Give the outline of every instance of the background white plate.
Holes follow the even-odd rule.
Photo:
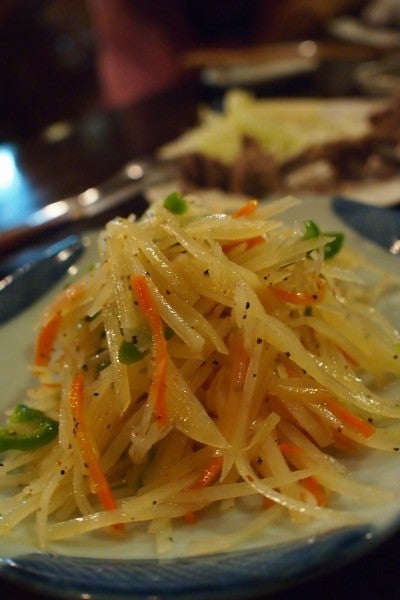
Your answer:
[[[335,18],[329,22],[328,27],[329,32],[339,38],[350,42],[362,44],[373,47],[387,49],[400,47],[400,33],[397,29],[380,28],[364,23],[362,20],[346,16]]]

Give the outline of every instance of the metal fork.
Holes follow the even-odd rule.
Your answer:
[[[52,228],[83,220],[87,220],[115,207],[137,194],[138,201],[134,211],[140,214],[148,207],[146,201],[143,197],[139,197],[149,186],[171,180],[177,173],[176,165],[172,161],[140,160],[129,162],[114,175],[98,186],[89,188],[78,194],[54,202],[31,214],[22,225],[0,233],[0,255],[13,250]]]

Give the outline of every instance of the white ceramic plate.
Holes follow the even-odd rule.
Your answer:
[[[251,86],[263,84],[276,81],[291,79],[305,74],[314,72],[318,66],[318,61],[313,58],[296,57],[296,58],[279,59],[275,61],[270,60],[262,62],[215,66],[203,69],[200,76],[203,83],[208,86],[225,88],[236,86]]]
[[[354,558],[383,539],[397,527],[400,517],[400,501],[356,511],[361,521],[355,526],[333,529],[330,523],[293,526],[289,523],[275,525],[234,551],[213,555],[211,546],[209,555],[188,557],[187,552],[192,536],[209,536],[217,532],[233,530],[245,516],[241,511],[229,512],[222,517],[212,512],[195,526],[178,526],[174,531],[174,550],[172,555],[158,557],[144,530],[133,530],[124,541],[112,540],[100,533],[84,536],[78,540],[54,544],[48,548],[48,553],[41,553],[29,539],[29,526],[22,527],[7,538],[0,538],[0,575],[48,593],[52,596],[74,597],[88,594],[93,598],[112,598],[119,600],[126,598],[170,597],[181,598],[247,597],[262,590],[264,594],[290,585],[299,578],[328,567]],[[38,302],[24,313],[0,328],[0,345],[3,350],[0,363],[1,409],[23,400],[24,391],[30,380],[27,369],[32,343],[34,326],[49,297]],[[348,243],[355,247],[377,265],[399,274],[399,258],[391,255],[348,230],[340,218],[333,213],[330,199],[316,197],[291,210],[287,218],[301,222],[310,217],[324,228],[331,230],[345,230]],[[400,453],[382,454],[376,452],[350,465],[355,479],[400,491]],[[389,292],[380,307],[400,326],[400,287]],[[90,245],[79,267],[84,268],[93,261],[95,253],[95,234],[89,234]],[[400,395],[400,384],[392,392]],[[346,504],[341,500],[337,505],[342,507]]]

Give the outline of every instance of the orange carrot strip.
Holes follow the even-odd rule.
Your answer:
[[[80,451],[84,460],[88,467],[89,475],[97,495],[101,504],[105,510],[112,510],[117,508],[117,505],[99,461],[97,451],[93,444],[90,434],[88,430],[84,412],[84,381],[82,373],[78,373],[75,378],[72,385],[69,398],[74,425],[74,430]],[[124,529],[123,524],[115,524],[114,528],[120,531]]]
[[[35,350],[34,364],[37,366],[46,366],[50,359],[56,337],[61,323],[63,310],[72,303],[82,297],[84,289],[77,284],[70,286],[58,294],[46,314],[46,320],[45,324],[40,330]]]
[[[262,504],[263,508],[268,509],[275,505],[275,502],[269,498],[268,498],[264,496],[262,498]]]
[[[345,351],[342,349],[341,348],[341,352],[344,357],[351,365],[356,366],[359,364],[358,361]]]
[[[257,235],[259,236],[256,236],[247,240],[247,249],[250,249],[265,242],[265,238],[261,235]]]
[[[230,242],[225,243],[222,247],[223,252],[226,253],[243,243],[246,242],[247,246],[249,249],[265,241],[262,236],[257,236],[246,240],[237,240]],[[235,211],[232,215],[233,218],[238,218],[251,215],[255,211],[258,206],[258,201],[254,199],[250,200]]]
[[[34,364],[38,366],[46,366],[50,360],[51,354],[53,350],[54,344],[56,338],[61,324],[62,318],[60,313],[56,313],[40,330],[35,349]]]
[[[233,249],[235,248],[246,241],[247,240],[235,240],[237,241],[226,242],[226,243],[222,245],[222,250],[225,254],[229,252]]]
[[[334,415],[338,418],[343,422],[359,433],[363,436],[368,438],[376,431],[376,427],[368,422],[353,414],[345,408],[335,401],[331,399],[325,399],[324,403]]]
[[[277,286],[271,286],[269,288],[276,297],[281,300],[293,304],[304,305],[309,306],[314,305],[323,299],[325,292],[325,285],[321,279],[317,282],[318,292],[299,292],[288,290],[283,289]]]
[[[190,525],[197,523],[198,519],[198,518],[197,514],[193,511],[188,511],[183,515],[184,521],[188,524],[192,524]]]
[[[308,477],[303,479],[302,478],[301,482],[305,489],[311,493],[314,497],[319,507],[320,506],[326,506],[327,500],[326,494],[323,488],[313,475]]]
[[[84,287],[78,282],[69,286],[58,294],[49,308],[49,314],[53,314],[62,312],[65,308],[70,307],[74,303],[81,299],[84,294]]]
[[[210,462],[206,467],[197,480],[191,485],[189,489],[200,489],[212,485],[216,481],[220,474],[222,470],[223,464],[223,456],[217,456],[212,458]],[[185,522],[189,524],[193,524],[198,521],[197,514],[193,511],[188,511],[184,516]]]
[[[251,199],[253,200],[250,200],[245,204],[238,208],[232,215],[235,219],[236,218],[244,216],[248,216],[254,212],[258,206],[258,201],[255,199]]]
[[[298,456],[302,455],[304,451],[301,447],[286,442],[282,442],[280,443],[279,444],[279,448],[284,455],[289,457],[292,456]]]
[[[255,236],[257,237],[250,238],[246,240],[237,240],[229,242],[226,243],[222,245],[222,249],[224,253],[227,253],[238,246],[243,243],[246,243],[247,247],[247,249],[250,249],[257,245],[258,245],[264,242],[266,240],[261,236]]]
[[[191,489],[198,489],[206,487],[212,485],[216,481],[220,474],[222,470],[223,464],[223,456],[214,456],[211,460],[199,478],[191,487]]]
[[[314,496],[316,501],[319,506],[324,506],[327,504],[327,500],[325,492],[323,488],[313,475],[308,477],[300,480],[305,489],[306,489]],[[296,457],[301,458],[302,455],[304,455],[304,451],[301,447],[285,442],[279,443],[279,448],[286,458]]]
[[[154,397],[154,411],[156,419],[161,427],[164,427],[168,421],[166,402],[166,381],[167,347],[164,332],[163,323],[155,305],[146,277],[138,275],[131,275],[131,287],[136,297],[139,307],[149,323],[153,339],[153,358],[155,366],[153,372],[150,392]]]

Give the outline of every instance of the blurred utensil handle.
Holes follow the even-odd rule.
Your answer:
[[[47,248],[39,260],[27,263],[0,280],[0,325],[14,317],[20,312],[27,308],[53,287],[58,280],[67,273],[70,266],[74,264],[84,251],[83,244],[76,235],[71,235],[66,238],[58,241]]]
[[[136,195],[144,192],[149,186],[170,180],[177,174],[175,163],[169,161],[143,160],[129,162],[115,174],[96,187],[91,187],[76,195],[59,200],[47,205],[30,215],[23,224],[0,233],[0,256],[10,252],[35,239],[48,230],[71,223],[92,218],[121,204]],[[143,203],[137,207],[133,207],[135,213],[142,214],[147,206]]]

